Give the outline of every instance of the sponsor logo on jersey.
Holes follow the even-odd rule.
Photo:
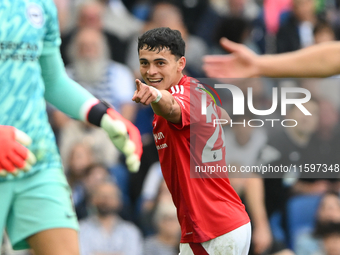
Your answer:
[[[41,6],[35,3],[29,3],[26,10],[27,18],[33,27],[39,29],[43,27],[45,21],[43,13],[43,10]]]
[[[154,134],[154,139],[156,143],[156,146],[157,150],[168,148],[168,145],[165,143],[158,145],[157,146],[158,141],[159,141],[163,139],[165,139],[165,137],[163,133],[161,132],[156,133],[158,134]]]
[[[155,143],[156,141],[157,143],[157,141],[165,138],[164,134],[162,132],[158,132],[160,133],[154,134]]]

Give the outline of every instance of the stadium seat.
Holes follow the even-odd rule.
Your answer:
[[[316,217],[317,208],[318,208],[321,197],[320,195],[303,195],[290,198],[287,203],[287,217],[288,241],[289,247],[294,250],[295,242],[297,237],[299,233],[313,229]]]

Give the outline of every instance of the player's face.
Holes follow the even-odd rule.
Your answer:
[[[164,49],[160,52],[156,51],[152,51],[144,49],[139,50],[140,72],[145,82],[149,85],[162,90],[166,90],[173,86],[178,84],[182,76],[182,70],[184,69],[186,61],[184,57],[177,59],[175,55],[171,54],[170,50]]]

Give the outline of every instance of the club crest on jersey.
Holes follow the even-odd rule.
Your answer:
[[[43,27],[45,21],[44,19],[43,10],[41,6],[35,3],[29,3],[26,10],[27,19],[28,19],[32,26],[38,29]]]

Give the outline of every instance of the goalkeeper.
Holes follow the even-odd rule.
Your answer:
[[[79,85],[68,78],[65,72],[59,51],[60,41],[57,13],[53,0],[2,0],[0,5],[0,169],[0,245],[3,231],[6,227],[13,249],[21,249],[32,248],[35,255],[74,255],[79,254],[77,230],[78,228],[76,216],[73,210],[70,190],[64,175],[54,136],[48,121],[46,110],[45,99],[59,109],[73,118],[88,122],[101,127],[105,130],[116,147],[125,154],[127,165],[130,171],[138,171],[142,149],[139,131],[136,127],[104,103],[95,98]]]

